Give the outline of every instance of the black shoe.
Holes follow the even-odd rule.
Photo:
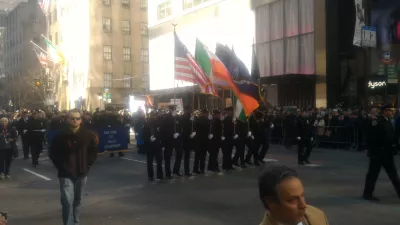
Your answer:
[[[190,177],[192,176],[192,173],[185,173],[185,176]]]
[[[266,163],[262,160],[259,160],[259,163],[264,164]]]
[[[165,177],[167,178],[165,179],[171,180],[172,178],[172,176],[170,175]]]
[[[244,169],[248,167],[244,164],[242,164],[241,167],[242,168]]]
[[[110,153],[110,156],[111,158],[114,157],[114,153]]]
[[[371,195],[372,196],[368,196],[364,195],[363,198],[364,199],[370,201],[380,201],[380,199],[376,197]]]
[[[203,170],[199,172],[201,173],[199,174],[205,174],[205,171]]]
[[[196,170],[192,172],[195,174],[200,175],[201,174],[200,171]]]
[[[157,177],[158,180],[163,180],[165,178],[161,177]]]
[[[299,164],[297,165],[306,165],[306,162],[302,161],[297,163]]]
[[[119,155],[119,157],[124,157],[125,156],[124,153],[120,152]]]
[[[154,182],[154,178],[150,177],[148,178],[149,182]]]
[[[175,175],[179,177],[182,177],[184,175],[182,173],[178,172],[174,172]]]
[[[253,164],[256,166],[260,166],[260,163],[257,162]]]
[[[246,161],[246,164],[251,165],[253,165],[253,163],[249,161]]]
[[[313,164],[308,160],[304,160],[305,163],[308,164]]]

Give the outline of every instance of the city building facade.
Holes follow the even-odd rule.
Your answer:
[[[58,69],[54,71],[57,85],[55,97],[55,101],[60,109],[67,109],[76,107],[89,109],[93,110],[98,107],[115,106],[119,108],[128,108],[129,95],[144,95],[148,89],[148,68],[149,56],[147,22],[147,1],[125,0],[104,0],[94,1],[60,0],[50,5],[48,16],[49,29],[48,37],[61,51],[64,55],[66,60]]]

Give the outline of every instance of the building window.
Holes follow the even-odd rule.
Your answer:
[[[112,74],[110,73],[105,73],[104,76],[104,88],[112,88],[113,84],[112,79]]]
[[[130,21],[124,20],[122,22],[122,32],[126,34],[129,34],[130,32]]]
[[[141,61],[147,63],[148,63],[149,59],[149,53],[148,49],[142,49],[141,52]]]
[[[103,24],[103,31],[107,33],[111,32],[111,19],[109,18],[105,18],[105,16],[102,20]]]
[[[141,23],[141,35],[144,36],[148,36],[148,25],[145,23]]]
[[[102,0],[103,5],[107,6],[111,6],[111,0]]]
[[[193,8],[202,4],[211,0],[183,0],[183,8],[184,10],[188,9]]]
[[[53,19],[53,23],[56,23],[57,21],[57,9],[55,9],[53,14],[54,18]]]
[[[55,35],[55,44],[58,45],[58,32],[56,32]]]
[[[122,7],[127,8],[131,7],[130,6],[130,0],[121,0],[121,3]]]
[[[110,46],[103,46],[103,59],[106,60],[111,60],[112,58],[112,47]]]
[[[129,75],[125,74],[123,78],[124,88],[131,88],[131,75]]]
[[[314,0],[278,0],[271,3],[260,6],[255,10],[256,24],[256,42],[257,54],[261,77],[273,76],[291,74],[304,74],[311,75],[315,73],[314,57],[315,53],[314,48],[314,22],[313,18],[314,12]]]
[[[123,50],[123,60],[126,61],[131,61],[131,49],[127,47],[124,47]]]
[[[172,15],[172,6],[171,1],[167,1],[158,5],[157,10],[157,16],[158,20],[160,20]]]
[[[147,0],[141,0],[140,3],[140,9],[143,10],[147,10]]]

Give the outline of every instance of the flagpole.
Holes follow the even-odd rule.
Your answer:
[[[37,47],[41,50],[47,54],[48,54],[47,51],[44,50],[39,46],[32,41],[30,41],[33,45]]]
[[[173,102],[175,107],[176,107],[176,94],[175,90],[176,68],[176,62],[174,62],[174,73],[173,90],[173,98],[174,98]],[[172,24],[173,28],[174,26],[174,36],[176,32],[176,28],[177,24],[173,23]],[[174,116],[174,130],[176,134],[176,119]],[[176,54],[174,51],[174,59],[175,61],[175,56]],[[175,42],[174,43],[175,45]]]

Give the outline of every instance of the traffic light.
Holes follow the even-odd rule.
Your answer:
[[[40,81],[36,81],[36,86],[40,87],[41,86],[41,82]]]

